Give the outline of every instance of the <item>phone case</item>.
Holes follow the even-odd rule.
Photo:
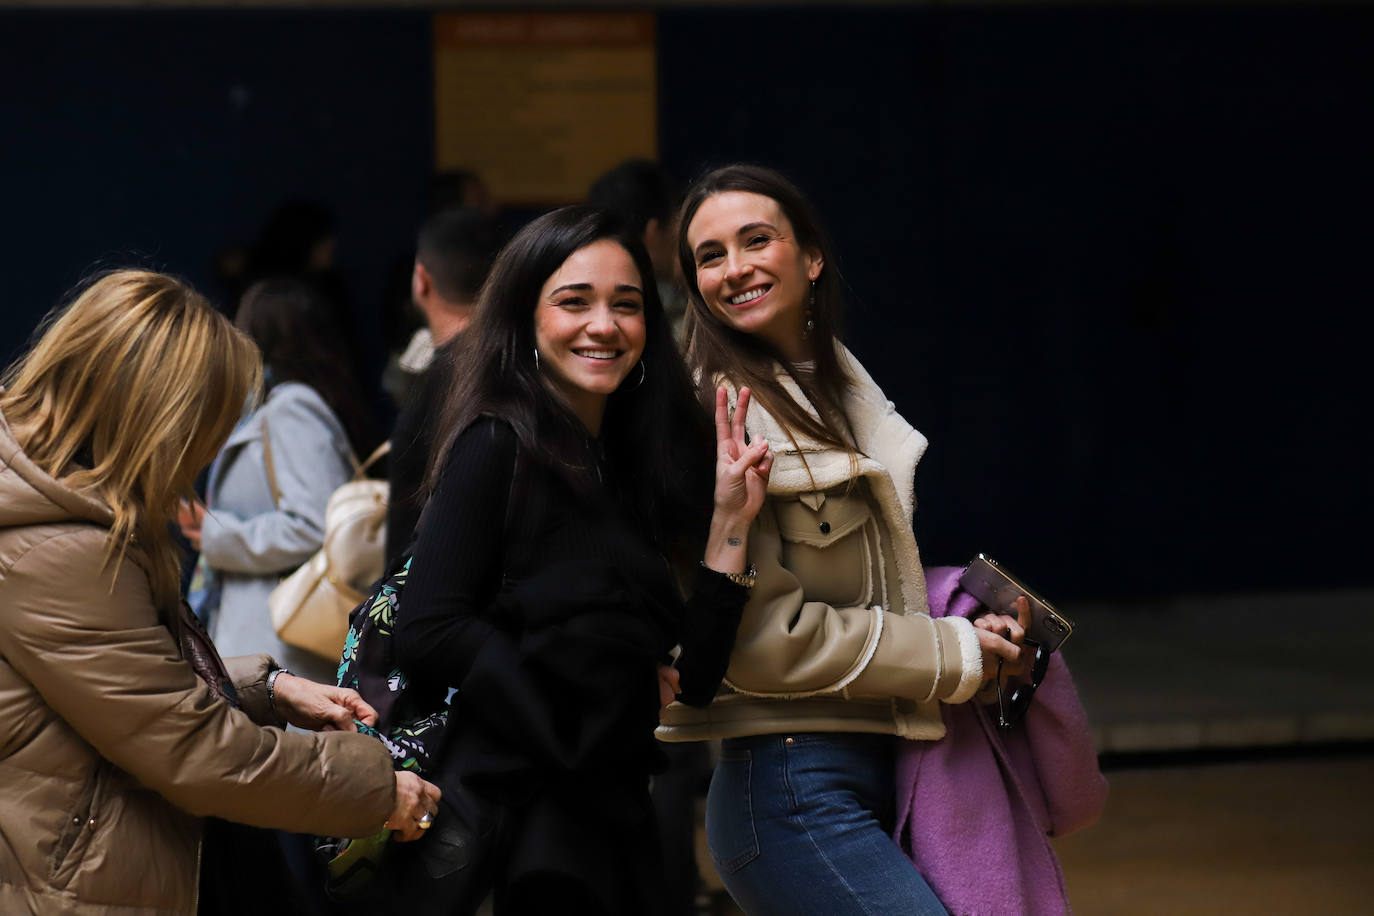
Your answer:
[[[999,613],[1006,613],[1018,597],[1024,595],[1030,603],[1031,621],[1026,640],[1045,646],[1048,651],[1054,652],[1073,632],[1074,624],[1034,591],[990,557],[981,553],[965,567],[959,586],[987,607]]]

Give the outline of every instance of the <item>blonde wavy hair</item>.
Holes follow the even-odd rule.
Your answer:
[[[36,344],[4,373],[0,408],[27,457],[51,476],[106,503],[113,512],[105,564],[134,542],[148,557],[153,598],[161,609],[173,608],[179,597],[179,555],[168,529],[182,498],[192,497],[195,475],[211,461],[261,386],[261,363],[257,347],[192,288],[171,276],[140,270],[118,270],[98,277],[67,306],[46,318]]]

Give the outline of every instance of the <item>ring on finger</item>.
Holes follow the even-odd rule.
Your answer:
[[[433,822],[433,817],[431,813],[427,812],[419,818],[417,822],[420,829],[425,830],[431,826]]]

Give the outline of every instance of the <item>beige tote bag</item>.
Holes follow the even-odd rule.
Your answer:
[[[389,443],[382,443],[356,471],[353,479],[337,488],[326,505],[324,546],[299,568],[283,579],[268,597],[274,631],[285,642],[332,661],[339,661],[349,626],[348,615],[365,597],[363,590],[384,573],[386,519],[389,482],[366,478],[366,471],[390,449]],[[275,502],[279,498],[264,424],[264,453]]]

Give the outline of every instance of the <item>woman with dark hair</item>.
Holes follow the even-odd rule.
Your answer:
[[[456,689],[454,726],[435,778],[449,801],[420,847],[395,849],[395,892],[425,912],[471,913],[494,887],[497,912],[523,913],[556,899],[558,913],[656,913],[662,875],[647,783],[662,758],[653,737],[659,706],[676,694],[686,703],[708,703],[716,691],[752,579],[745,565],[748,527],[762,501],[771,462],[766,441],[745,444],[741,425],[730,425],[722,396],[716,407],[716,456],[713,488],[709,428],[665,322],[647,253],[607,213],[587,207],[566,207],[531,222],[498,255],[467,335],[432,474],[433,492],[422,517],[395,634],[397,657],[414,682]],[[669,558],[690,562],[689,598],[683,601]]]
[[[1013,668],[1019,661],[1026,618],[991,613],[974,625],[958,617],[931,619],[920,556],[912,532],[912,475],[927,441],[898,415],[866,371],[838,340],[843,297],[833,251],[810,204],[788,180],[766,168],[737,164],[708,173],[687,192],[679,225],[679,259],[689,290],[688,363],[706,386],[754,392],[736,408],[750,437],[767,437],[776,454],[767,499],[751,531],[750,556],[758,571],[720,694],[706,710],[675,704],[664,711],[660,737],[669,741],[725,739],[708,798],[707,833],[714,860],[731,894],[749,914],[945,913],[943,906],[893,840],[895,738],[934,740],[944,734],[939,704],[966,702],[991,678],[1000,658]]]
[[[342,424],[355,454],[367,454],[378,442],[376,426],[356,376],[341,358],[347,345],[345,330],[337,323],[336,306],[314,283],[297,278],[281,277],[257,281],[241,299],[234,323],[257,343],[263,355],[267,388],[287,382],[297,382],[315,389]]]
[[[211,467],[206,489],[208,512],[199,504],[182,509],[183,532],[199,551],[206,582],[204,605],[196,611],[208,621],[217,642],[227,654],[268,652],[287,667],[315,681],[333,683],[338,660],[322,658],[282,642],[273,631],[267,598],[280,579],[317,551],[323,542],[325,508],[333,491],[353,476],[356,456],[371,444],[371,427],[362,397],[348,367],[346,346],[327,300],[310,284],[294,277],[258,281],[245,292],[234,321],[258,345],[264,364],[265,401],[235,429]]]

